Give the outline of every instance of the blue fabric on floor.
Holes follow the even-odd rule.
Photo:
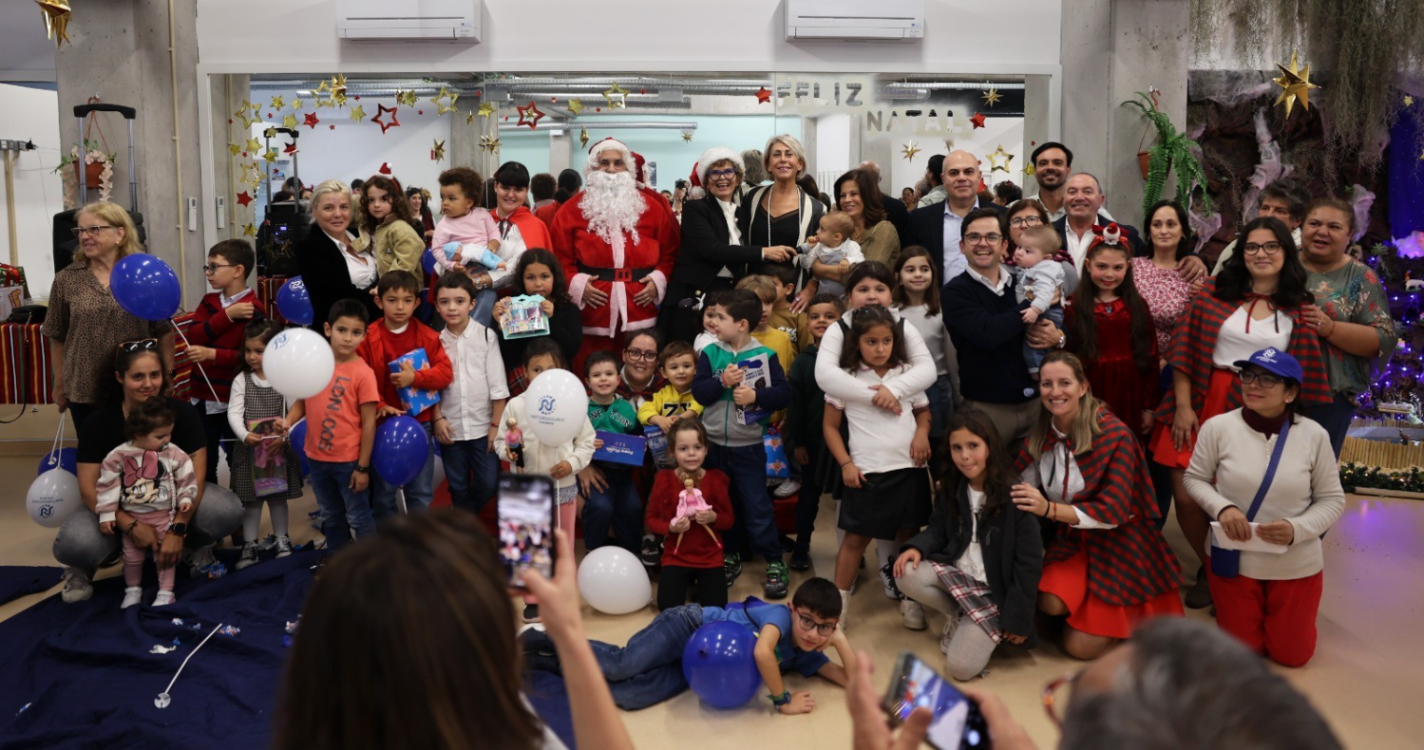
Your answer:
[[[4,604],[23,596],[47,590],[59,583],[63,568],[54,566],[0,566],[0,604]]]
[[[152,566],[146,571],[143,604],[122,611],[123,579],[111,578],[96,583],[92,600],[68,606],[56,595],[0,624],[0,748],[117,747],[201,747],[262,748],[268,745],[286,647],[282,644],[286,622],[296,620],[314,579],[311,567],[321,559],[322,552],[300,552],[280,560],[272,559],[214,581],[187,580],[180,569],[176,603],[159,609],[149,606],[157,590]],[[531,703],[565,741],[572,744],[566,693],[542,679],[535,679]],[[163,710],[153,704],[184,660],[218,622],[241,628],[235,638],[216,633],[188,663],[170,692],[171,704]],[[170,646],[177,637],[178,649],[166,654],[149,653],[155,645]]]

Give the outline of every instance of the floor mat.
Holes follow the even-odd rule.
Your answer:
[[[0,604],[4,604],[23,596],[47,590],[59,582],[63,569],[56,566],[0,566]]]

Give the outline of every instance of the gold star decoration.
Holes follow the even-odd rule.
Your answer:
[[[1013,155],[1003,149],[1003,145],[999,144],[994,152],[987,154],[987,156],[991,162],[991,173],[995,171],[1002,171],[1009,174]],[[1004,163],[1000,165],[1001,158]]]
[[[1408,94],[1403,97],[1403,103],[1406,107],[1414,105],[1414,98]]]
[[[474,120],[475,116],[476,116],[474,112],[467,112],[465,120],[467,126],[473,125]]]
[[[259,141],[254,138],[249,138],[244,149],[248,154],[255,154],[261,151],[261,145]]]
[[[998,91],[996,87],[991,86],[983,92],[981,96],[985,102],[987,106],[991,107],[996,105],[1003,97]]]
[[[274,149],[270,149],[262,155],[263,159],[269,164],[274,162],[278,157],[278,152]]]
[[[303,108],[304,104],[303,100],[299,99],[294,99],[291,105],[294,112]]]
[[[364,109],[360,104],[350,110],[350,119],[357,121],[363,120],[365,117]]]
[[[249,237],[255,237],[257,233],[255,225],[251,223],[246,223],[248,224],[243,225],[243,232],[244,236]]]
[[[915,156],[921,151],[915,142],[911,141],[902,147],[902,156],[912,162]]]
[[[477,110],[476,115],[491,118],[496,116],[498,107],[495,104],[488,101],[482,101]]]
[[[480,150],[488,152],[492,154],[498,154],[501,145],[498,137],[492,136],[487,134],[480,137],[479,146]]]
[[[581,147],[586,147],[590,138],[587,129],[581,129],[579,136]]]
[[[330,104],[339,108],[345,106],[347,99],[347,81],[345,76],[341,74],[335,74],[332,79],[328,87],[330,94],[328,101]]]
[[[279,95],[277,96],[271,97],[270,104],[272,109],[277,110],[285,109],[286,104],[283,96]]]
[[[449,91],[448,88],[442,85],[437,95],[429,101],[437,105],[437,115],[443,115],[457,110],[456,103],[459,97],[458,93]]]
[[[580,100],[576,99],[571,99],[568,105],[568,109],[571,114],[575,116],[579,116],[584,108],[584,106]]]
[[[263,137],[269,139],[275,137],[277,133],[275,127],[269,126],[263,132]]]
[[[294,114],[288,114],[283,117],[282,124],[284,128],[290,129],[294,129],[298,126],[299,122]]]
[[[250,101],[244,101],[237,110],[233,113],[233,117],[241,121],[244,129],[250,129],[252,124],[259,118],[255,116],[256,107]]]
[[[42,16],[47,38],[55,40],[57,50],[66,42],[70,41],[67,35],[67,24],[71,17],[71,10],[68,0],[35,0],[42,11]]]
[[[438,163],[442,161],[445,157],[445,142],[435,138],[431,151],[431,156],[432,160]]]
[[[417,96],[413,91],[399,90],[396,93],[395,98],[399,105],[414,106],[417,102]]]
[[[693,133],[690,131],[683,131],[681,134],[684,142],[690,142],[693,137]]]
[[[1275,104],[1285,103],[1286,117],[1290,117],[1294,103],[1299,100],[1305,110],[1309,110],[1309,90],[1319,87],[1309,81],[1310,71],[1310,66],[1306,65],[1302,70],[1298,63],[1298,51],[1293,51],[1289,69],[1277,62],[1277,67],[1283,75],[1272,80],[1283,89]]]
[[[615,83],[612,87],[602,92],[602,94],[606,101],[609,109],[626,108],[627,95],[632,92],[622,88],[619,84]]]
[[[1036,172],[1034,165],[1030,163],[1025,166],[1022,171],[1025,176],[1033,176]]]
[[[234,143],[229,143],[228,147],[231,156],[235,156],[241,152],[241,148],[238,144]]]

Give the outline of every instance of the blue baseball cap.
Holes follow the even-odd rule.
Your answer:
[[[1281,377],[1292,380],[1299,384],[1304,381],[1303,369],[1299,362],[1289,353],[1273,348],[1266,348],[1253,353],[1248,359],[1235,361],[1234,366],[1243,369],[1252,364]]]

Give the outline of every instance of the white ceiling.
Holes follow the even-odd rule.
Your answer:
[[[41,10],[32,0],[0,0],[0,81],[53,81],[55,77],[55,43],[45,36]]]

